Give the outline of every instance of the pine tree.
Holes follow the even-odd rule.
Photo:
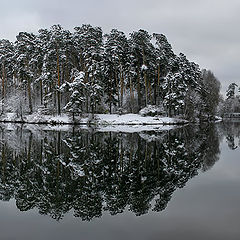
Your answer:
[[[136,81],[138,96],[138,105],[139,109],[140,109],[142,105],[141,100],[142,102],[142,96],[145,95],[145,107],[148,103],[149,101],[149,97],[151,101],[151,78],[149,78],[150,67],[152,64],[153,59],[154,61],[154,48],[151,42],[151,36],[144,30],[139,30],[138,32],[134,32],[130,34],[130,43],[131,55],[133,55],[134,59],[134,70],[136,73],[137,79],[134,81]],[[143,94],[142,90],[143,86],[145,90]]]
[[[162,88],[164,92],[164,98],[163,103],[167,110],[169,118],[170,117],[171,117],[174,110],[174,114],[179,113],[179,109],[183,109],[184,105],[184,101],[186,94],[185,89],[186,91],[187,86],[183,80],[183,78],[181,74],[177,72],[178,73],[175,73],[169,72],[165,78],[163,83]]]
[[[204,106],[205,104],[204,112],[210,117],[212,117],[216,114],[220,99],[220,91],[221,85],[219,81],[214,75],[211,71],[203,70],[202,73],[202,77],[204,86],[206,90],[207,90],[203,96]]]
[[[229,99],[233,99],[235,96],[236,87],[237,87],[239,86],[235,83],[231,83],[228,87],[226,94],[228,100]]]
[[[19,80],[21,81],[20,84],[26,90],[28,98],[29,113],[33,113],[32,92],[32,85],[34,73],[34,69],[33,68],[34,64],[32,64],[34,52],[36,36],[34,34],[30,34],[26,32],[20,32],[18,36],[17,36],[15,57],[17,59],[15,68],[17,71],[17,75]]]
[[[55,86],[57,98],[57,112],[59,116],[61,113],[61,101],[60,88],[62,83],[63,69],[63,65],[66,60],[66,43],[65,32],[63,28],[59,25],[53,25],[51,28],[51,36],[50,41],[53,49],[55,49],[56,65],[57,80],[57,84]]]
[[[94,27],[85,24],[80,27],[74,27],[75,31],[73,35],[73,39],[75,44],[76,44],[76,48],[79,54],[80,68],[85,74],[85,83],[89,85],[89,91],[90,96],[85,96],[87,97],[86,102],[86,111],[89,112],[89,105],[93,114],[101,96],[97,97],[95,93],[94,94],[94,89],[99,90],[101,87],[101,83],[103,59],[103,36],[102,29],[98,27]],[[100,91],[97,92],[100,93]]]
[[[6,40],[0,40],[0,61],[1,65],[0,68],[1,88],[2,109],[2,114],[4,110],[4,101],[6,96],[9,92],[8,86],[9,87],[14,87],[13,84],[13,67],[14,61],[13,57],[14,53],[14,47],[12,43],[10,41]]]
[[[61,89],[68,91],[71,93],[69,102],[68,102],[64,108],[66,110],[71,113],[72,113],[73,119],[74,122],[75,118],[75,114],[81,114],[83,109],[83,106],[86,100],[86,96],[84,95],[86,91],[86,85],[84,82],[84,73],[82,72],[78,72],[77,70],[73,72],[72,76],[73,80],[71,83],[67,82],[66,83],[62,85]]]
[[[115,86],[115,90],[113,88],[113,86],[111,91],[116,91],[117,92],[118,98],[118,107],[122,107],[123,103],[123,99],[124,89],[126,82],[126,73],[128,65],[129,64],[127,64],[129,56],[129,48],[128,41],[124,33],[119,31],[116,29],[112,29],[110,33],[110,34],[105,35],[106,39],[104,47],[105,51],[105,57],[104,57],[106,62],[105,65],[108,69],[108,75],[110,75],[112,79],[109,81],[113,82],[109,85]],[[113,104],[115,104],[114,95],[116,93],[111,93],[111,97],[113,101]]]
[[[163,92],[161,86],[163,82],[164,77],[168,74],[169,71],[171,71],[171,64],[176,57],[172,49],[171,45],[168,41],[165,35],[161,34],[153,33],[153,37],[155,44],[156,64],[156,70],[157,76],[155,79],[155,87],[154,85],[155,95],[154,93],[155,102],[157,102],[157,98],[158,98],[158,102],[163,100]]]

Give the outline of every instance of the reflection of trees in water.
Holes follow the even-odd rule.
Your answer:
[[[227,137],[226,135],[226,140],[228,144],[228,147],[233,150],[237,149],[238,146],[235,144],[235,139],[233,135],[228,135]]]
[[[201,129],[196,127],[189,127],[158,133],[154,132],[137,134],[117,133],[91,133],[87,131],[58,132],[50,131],[42,131],[40,135],[34,134],[30,131],[19,129],[12,131],[1,130],[1,159],[0,198],[5,201],[15,197],[17,206],[22,212],[36,207],[41,214],[49,215],[59,221],[71,208],[75,217],[79,217],[83,220],[89,220],[101,216],[103,211],[109,211],[112,215],[123,212],[127,207],[137,215],[145,214],[151,209],[158,211],[165,209],[174,191],[178,188],[183,187],[188,180],[197,174],[200,169],[207,170],[218,160],[219,152],[219,140],[215,127],[209,125]]]
[[[220,129],[224,136],[225,135],[226,137],[226,141],[228,145],[228,147],[232,150],[234,150],[240,147],[240,122],[234,122],[229,121],[225,122],[224,121],[221,125],[220,123]]]

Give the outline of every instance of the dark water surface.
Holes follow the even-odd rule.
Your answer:
[[[19,239],[32,240],[53,239],[105,240],[135,239],[139,240],[148,239],[152,240],[163,239],[215,239],[240,239],[240,135],[240,123],[222,123],[214,125],[191,126],[165,131],[129,133],[100,132],[93,130],[72,129],[68,131],[50,131],[31,126],[11,126],[1,125],[0,132],[0,239],[14,240]]]

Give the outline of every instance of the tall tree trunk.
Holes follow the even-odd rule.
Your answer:
[[[133,93],[134,95],[133,91],[132,80],[130,77],[130,104],[131,112],[133,112],[133,104],[134,96]]]
[[[109,113],[112,114],[112,104],[110,100],[109,107]]]
[[[155,76],[154,80],[154,84],[153,95],[153,104],[157,105],[157,94],[158,88],[157,79]]]
[[[61,113],[61,103],[60,88],[60,71],[59,58],[59,54],[57,46],[56,47],[57,63],[57,71],[58,83],[57,98],[57,112],[59,116]]]
[[[4,106],[5,92],[5,70],[4,61],[2,64],[2,114],[4,111]]]
[[[42,106],[43,103],[43,87],[42,78],[40,81],[40,102]]]
[[[120,101],[121,102],[120,105],[122,108],[123,104],[123,98],[124,84],[123,72],[122,67],[120,60],[119,59],[120,74],[120,86],[121,90],[120,88],[121,92],[121,96]]]
[[[27,77],[27,92],[29,103],[29,113],[32,114],[33,110],[32,100],[31,85],[31,79],[29,75]],[[26,66],[28,75],[30,71],[29,70],[29,63],[27,59],[26,62]]]
[[[138,112],[141,108],[141,92],[140,77],[140,73],[138,69],[137,72],[137,77],[138,81],[137,86],[138,100]]]
[[[27,80],[28,84],[28,87],[27,85],[28,91],[29,106],[30,114],[32,114],[33,110],[32,101],[31,86],[30,76],[29,78],[28,76],[28,82]]]
[[[149,93],[148,92],[149,95],[150,103],[153,104],[152,94],[151,83],[152,82],[148,81],[148,85]]]
[[[114,68],[114,73],[115,83],[118,89],[117,90],[118,104],[118,108],[122,107],[121,106],[121,102],[119,92],[119,84],[117,76],[117,70],[115,65]]]
[[[148,101],[148,83],[147,78],[146,69],[144,69],[144,75],[145,89],[145,104],[147,107]],[[146,66],[146,59],[144,49],[142,50],[143,54],[143,65]]]
[[[120,76],[121,86],[121,101],[120,99],[121,103],[121,108],[123,105],[123,98],[124,84],[123,74],[124,73],[120,72]]]
[[[89,113],[90,113],[89,106],[89,101],[88,90],[85,91],[86,101],[86,112]],[[88,80],[89,74],[88,72],[85,72],[84,81],[85,84],[88,83],[89,79]]]
[[[155,104],[157,104],[157,98],[160,98],[160,90],[159,92],[160,88],[160,77],[161,71],[160,73],[161,68],[160,70],[160,64],[158,65],[157,74],[157,82],[156,91],[156,95]]]
[[[168,117],[171,117],[171,109],[172,111],[171,107],[172,103],[171,95],[170,93],[168,108]],[[172,84],[168,83],[168,90],[169,94],[171,90],[171,85]]]
[[[145,104],[147,107],[148,101],[148,86],[146,73],[144,71],[144,75],[145,89]]]

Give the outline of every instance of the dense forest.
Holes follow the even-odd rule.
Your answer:
[[[113,29],[109,34],[104,34],[101,28],[85,24],[80,27],[75,27],[73,33],[56,24],[49,29],[40,29],[37,34],[21,32],[17,35],[14,43],[7,40],[0,40],[0,55],[1,105],[1,115],[10,112],[15,113],[19,116],[35,113],[46,114],[55,114],[68,113],[74,116],[81,115],[85,113],[136,113],[147,105],[155,105],[162,109],[166,116],[181,116],[187,119],[192,119],[215,115],[219,100],[220,84],[211,71],[201,70],[197,64],[189,61],[183,53],[176,55],[166,37],[162,34],[150,34],[144,30],[135,31],[126,36],[123,32]]]
[[[226,92],[226,99],[221,101],[220,102],[220,107],[219,105],[220,110],[220,114],[222,115],[225,113],[240,113],[240,89],[237,84],[233,82],[234,83],[229,84],[228,88]]]

